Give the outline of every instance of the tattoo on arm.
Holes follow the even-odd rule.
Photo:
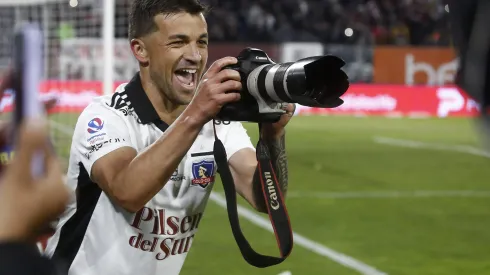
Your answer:
[[[285,146],[285,135],[282,135],[279,139],[269,140],[264,140],[267,145],[269,149],[271,161],[274,167],[279,186],[285,199],[287,193],[288,187],[288,163]],[[256,207],[261,211],[266,212],[267,210],[263,196],[263,192],[262,187],[260,181],[259,173],[257,168],[254,175],[253,186],[253,192],[255,200]]]
[[[282,135],[279,139],[267,141],[268,146],[271,154],[271,160],[275,170],[278,182],[284,197],[286,196],[288,188],[288,162],[286,153],[285,142],[285,135]]]

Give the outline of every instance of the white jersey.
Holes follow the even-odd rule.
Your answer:
[[[72,140],[67,181],[68,186],[75,191],[76,197],[70,202],[57,227],[56,233],[49,239],[45,254],[65,263],[69,275],[142,275],[179,274],[203,217],[206,205],[215,180],[217,169],[213,154],[214,136],[212,121],[205,125],[194,143],[162,190],[154,197],[138,212],[134,214],[126,211],[112,202],[104,192],[90,178],[92,165],[101,157],[121,147],[131,147],[141,152],[161,137],[168,125],[161,121],[142,88],[140,78],[138,74],[129,83],[119,86],[114,94],[95,98],[79,117]],[[250,139],[240,122],[216,124],[217,134],[224,144],[229,159],[235,152],[244,148],[254,149]]]

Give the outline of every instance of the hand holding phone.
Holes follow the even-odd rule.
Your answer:
[[[21,124],[24,127],[34,127],[24,125],[32,125],[32,121],[39,121],[46,124],[47,120],[44,104],[41,102],[39,88],[43,74],[43,36],[41,30],[37,24],[27,23],[17,27],[14,34],[13,45],[13,62],[11,70],[7,73],[1,85],[0,98],[4,91],[9,88],[14,94],[14,111],[10,121],[0,126],[0,165],[1,171],[7,177],[9,173],[14,167],[5,168],[15,161],[15,153],[25,151],[28,143],[25,136],[29,131],[23,130],[24,134],[21,133]],[[49,134],[45,135],[41,135],[45,146],[37,148],[32,153],[29,159],[24,158],[22,164],[17,163],[16,166],[22,165],[23,173],[27,176],[23,181],[43,182],[43,179],[51,173],[53,169],[53,164],[49,165],[45,162],[53,162],[55,153],[49,141]],[[38,235],[50,235],[53,231],[54,223],[40,229]],[[30,175],[25,173],[29,172],[28,166],[30,161]],[[38,149],[41,148],[49,148],[49,153],[44,149]],[[61,179],[61,172],[54,172],[60,174],[58,175]],[[33,133],[37,131],[32,128]]]
[[[40,27],[34,23],[24,23],[16,28],[14,35],[13,66],[11,77],[11,87],[15,95],[15,105],[11,123],[9,136],[7,136],[6,149],[10,151],[9,157],[11,158],[16,146],[19,135],[19,126],[27,119],[45,117],[45,111],[40,99],[39,87],[43,73],[43,36]],[[31,168],[34,177],[40,176],[44,170],[44,157],[42,152],[38,152],[33,158]]]

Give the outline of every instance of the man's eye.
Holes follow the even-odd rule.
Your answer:
[[[205,40],[201,40],[200,39],[199,44],[206,45],[209,43]]]
[[[172,44],[170,45],[181,45],[185,43],[182,41],[175,41],[170,43]]]

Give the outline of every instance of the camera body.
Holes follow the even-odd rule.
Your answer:
[[[226,104],[217,115],[217,119],[229,121],[266,122],[277,122],[285,112],[284,104],[297,103],[305,106],[327,108],[334,108],[340,106],[343,102],[340,98],[347,90],[349,86],[348,77],[340,68],[346,64],[340,58],[330,55],[304,58],[295,62],[281,63],[275,63],[264,51],[254,48],[244,48],[237,57],[238,63],[222,68],[238,71],[241,77],[242,90],[233,92],[241,93],[241,99],[237,102]]]
[[[285,112],[282,108],[282,103],[276,102],[268,102],[257,93],[257,89],[248,89],[248,82],[252,82],[254,80],[249,81],[248,78],[253,71],[259,67],[266,65],[275,64],[275,63],[264,51],[253,48],[247,48],[239,54],[237,58],[238,60],[237,64],[230,65],[223,68],[224,69],[231,69],[239,72],[241,77],[242,85],[242,90],[238,91],[241,95],[240,101],[224,105],[218,115],[219,120],[232,121],[267,122],[277,122]]]

